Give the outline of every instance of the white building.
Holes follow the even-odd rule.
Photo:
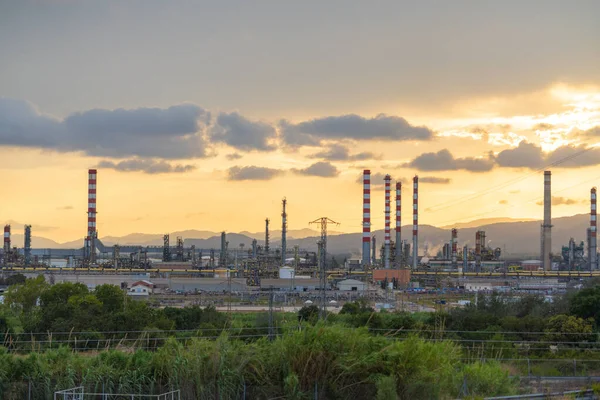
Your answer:
[[[133,283],[129,289],[127,295],[132,296],[140,297],[149,296],[153,291],[154,285],[150,282],[146,280],[142,280]]]
[[[340,291],[363,291],[367,290],[367,284],[364,282],[359,281],[354,279],[348,279],[338,282],[337,286]]]

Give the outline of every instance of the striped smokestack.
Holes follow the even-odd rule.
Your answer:
[[[89,169],[88,174],[88,212],[87,235],[87,248],[89,252],[88,256],[91,263],[95,262],[95,249],[96,227],[96,215],[97,211],[96,204],[97,182],[97,169]]]
[[[595,187],[591,189],[591,198],[590,229],[590,241],[588,250],[588,254],[590,266],[590,270],[594,270],[598,269],[597,252],[597,245],[596,241],[597,233],[597,220],[596,216],[597,208],[596,189]]]
[[[11,226],[9,225],[5,225],[4,230],[4,247],[3,247],[5,255],[9,252],[10,252],[11,244]]]
[[[402,267],[402,253],[401,230],[401,182],[396,182],[396,226],[395,233],[396,231],[395,244],[395,258],[397,267]]]
[[[384,179],[385,183],[385,226],[384,247],[385,251],[384,256],[384,268],[389,269],[390,265],[390,207],[391,185],[391,179],[390,175],[386,175]]]
[[[451,249],[452,253],[451,255],[452,257],[452,268],[457,270],[457,229],[453,228],[451,232],[452,245]]]
[[[362,248],[362,260],[363,266],[370,265],[370,259],[369,261],[371,251],[370,240],[371,242],[370,228],[371,224],[370,223],[370,170],[363,170],[363,225]]]
[[[418,176],[413,177],[413,258],[412,263],[413,265],[413,269],[416,269],[418,264],[418,203]]]

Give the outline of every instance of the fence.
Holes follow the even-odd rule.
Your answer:
[[[157,395],[141,394],[124,394],[102,393],[86,393],[83,387],[76,387],[74,388],[58,391],[54,393],[54,400],[181,400],[180,390],[175,390]]]

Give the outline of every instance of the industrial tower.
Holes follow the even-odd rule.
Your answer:
[[[364,268],[371,263],[369,263],[370,251],[371,232],[370,215],[370,170],[363,170],[363,223],[362,246],[362,262]],[[375,248],[374,244],[372,248]]]
[[[283,198],[282,203],[282,215],[281,213],[282,219],[282,234],[281,265],[285,267],[286,255],[286,250],[287,244],[286,240],[287,234],[287,224],[286,203],[287,203],[286,198]]]
[[[384,248],[384,269],[390,269],[390,188],[390,184],[391,178],[389,174],[384,177],[385,191],[385,206],[384,210],[385,222]]]
[[[86,242],[84,248],[90,264],[94,264],[96,261],[96,254],[95,241],[97,237],[96,222],[96,218],[97,210],[96,206],[97,184],[97,169],[88,169],[88,218]]]
[[[402,267],[402,254],[401,227],[401,182],[396,182],[396,217],[395,242],[396,246],[395,250],[395,259],[396,267],[398,268]]]
[[[546,272],[552,269],[551,260],[551,227],[552,229],[551,220],[551,171],[544,171],[544,217],[542,227],[542,238],[541,243],[542,251],[541,257],[543,268]]]
[[[25,266],[29,266],[31,263],[31,225],[25,225],[24,230],[24,258]]]
[[[596,241],[597,237],[597,209],[596,189],[595,187],[591,189],[590,205],[591,209],[590,216],[590,221],[588,255],[589,260],[590,270],[598,270],[597,249],[597,245]]]
[[[412,263],[413,269],[417,269],[418,263],[418,176],[413,177],[413,247],[412,251],[413,251]]]
[[[319,247],[319,258],[318,263],[320,275],[320,287],[321,293],[320,316],[324,319],[326,315],[326,286],[327,281],[326,274],[327,246],[327,230],[328,222],[337,225],[340,224],[326,217],[322,217],[310,222],[309,225],[314,224],[320,224],[320,229],[321,235],[318,243]]]

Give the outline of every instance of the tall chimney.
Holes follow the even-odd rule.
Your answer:
[[[591,198],[590,229],[590,235],[588,251],[588,255],[590,267],[590,270],[598,270],[597,251],[597,245],[596,241],[597,233],[597,223],[596,214],[597,208],[596,189],[595,187],[591,189]]]
[[[385,183],[385,230],[384,245],[385,243],[384,252],[384,269],[390,269],[390,221],[390,200],[391,190],[390,183],[391,179],[390,175],[386,175],[384,179]]]
[[[550,257],[551,249],[551,177],[551,171],[544,171],[544,218],[542,228],[542,264],[545,271],[551,270],[551,261]]]
[[[281,257],[282,257],[281,261],[281,265],[285,267],[286,255],[286,250],[287,244],[286,240],[287,234],[287,223],[286,204],[287,202],[285,198],[282,201],[282,209],[283,207],[282,216],[282,242]]]
[[[475,259],[475,272],[481,272],[481,253],[482,249],[481,244],[481,231],[476,231],[476,238]]]
[[[363,170],[363,224],[362,247],[362,263],[364,267],[370,264],[369,260],[370,254],[370,243],[371,239],[370,234],[371,230],[370,229],[371,224],[370,223],[370,170]]]
[[[96,207],[97,183],[97,169],[88,169],[88,211],[87,236],[86,238],[87,244],[86,248],[88,253],[89,262],[93,264],[95,261],[95,240],[97,236],[96,231],[96,215],[97,211]]]
[[[265,240],[264,251],[265,255],[268,255],[269,251],[269,220],[267,217],[265,220]]]
[[[402,265],[402,252],[401,229],[401,182],[396,182],[396,227],[395,234],[396,232],[395,243],[395,255],[396,265],[399,269]]]
[[[10,251],[11,247],[11,226],[9,225],[5,225],[4,230],[4,247],[3,247],[5,256],[5,258]]]
[[[374,235],[372,238],[372,245],[371,243],[372,251],[372,264],[374,267],[377,263],[377,259],[376,242],[376,238]]]
[[[418,264],[418,176],[413,177],[413,248],[412,250],[413,254],[412,261],[413,269],[416,269]]]
[[[463,272],[468,272],[468,248],[466,244],[463,248]]]
[[[451,232],[452,243],[451,252],[452,250],[451,256],[452,254],[452,268],[457,270],[457,229],[453,228]]]
[[[28,266],[31,264],[31,225],[25,225],[24,228],[24,257],[25,265]]]

